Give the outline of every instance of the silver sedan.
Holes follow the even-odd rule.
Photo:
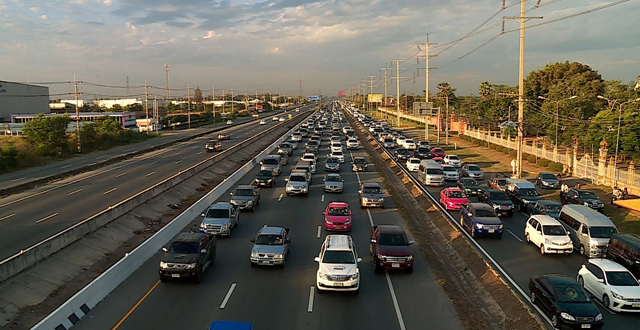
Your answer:
[[[343,191],[343,180],[340,174],[335,173],[326,174],[323,180],[324,182],[324,190],[325,192],[329,192],[342,193]]]

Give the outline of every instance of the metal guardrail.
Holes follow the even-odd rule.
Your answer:
[[[413,183],[421,192],[424,196],[428,197],[436,209],[460,232],[464,235],[471,244],[480,254],[485,259],[485,263],[503,278],[512,288],[516,290],[525,301],[537,311],[540,316],[551,326],[551,321],[539,307],[531,302],[529,295],[525,293],[523,289],[519,286],[490,254],[474,239],[471,236],[460,224],[438,201],[422,184],[419,180],[414,177],[412,173],[405,168],[402,163],[398,162],[392,154],[368,131],[362,128],[361,124],[355,120],[352,114],[347,111],[351,117],[365,134],[373,140],[389,158]]]

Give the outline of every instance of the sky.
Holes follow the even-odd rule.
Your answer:
[[[336,95],[373,75],[373,92],[382,92],[384,84],[381,68],[394,66],[389,75],[396,75],[394,60],[400,59],[400,93],[421,94],[425,86],[424,59],[416,44],[430,40],[430,91],[434,93],[438,82],[449,82],[459,95],[478,94],[478,85],[483,81],[499,84],[518,85],[519,23],[512,19],[505,20],[505,33],[501,34],[503,17],[520,15],[520,0],[506,0],[506,8],[501,11],[503,0],[221,0],[0,0],[0,80],[37,83],[73,81],[75,73],[84,99],[135,96],[139,97],[144,91],[145,79],[151,88],[148,94],[164,98],[165,64],[169,64],[171,96],[186,96],[187,86],[200,88],[209,96],[214,85],[218,96],[222,89],[236,93],[263,93],[298,94],[301,84],[304,95]],[[575,61],[589,65],[607,79],[615,79],[630,82],[640,75],[640,26],[636,20],[640,11],[640,1],[632,0],[604,9],[562,20],[555,20],[619,1],[575,0],[541,0],[538,8],[534,7],[538,0],[526,0],[527,16],[540,16],[544,18],[528,20],[527,26],[548,23],[526,29],[525,74],[554,62]],[[49,84],[52,99],[63,98],[73,91],[73,84]],[[389,79],[389,95],[396,93],[396,81]],[[477,34],[463,38],[477,29]],[[128,76],[130,90],[126,90]]]

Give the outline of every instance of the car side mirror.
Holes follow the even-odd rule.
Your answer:
[[[202,212],[201,217],[205,217],[205,214],[203,213]]]
[[[466,214],[470,217],[471,217],[474,215],[470,212],[469,212]]]
[[[205,249],[201,249],[200,252],[202,254],[204,254],[208,251]]]
[[[371,239],[371,243],[376,244],[377,244],[377,240],[375,239]]]
[[[233,192],[230,192],[230,196],[233,196]]]
[[[165,247],[164,248],[163,246],[162,251],[166,253],[168,252],[168,249]]]
[[[329,214],[325,211],[321,212],[325,215]]]
[[[581,233],[582,236],[587,237],[588,237],[588,234],[585,233]]]
[[[260,165],[263,165],[263,161],[260,161]]]
[[[287,182],[290,180],[287,178],[284,179],[286,183]]]
[[[255,239],[253,237],[250,241],[253,243],[255,243]]]
[[[362,194],[362,190],[359,190],[358,193],[361,194]]]
[[[409,240],[409,245],[414,245],[415,243],[415,241],[413,240]]]
[[[351,211],[350,210],[349,215],[353,215],[353,212]]]
[[[357,258],[356,262],[357,260],[357,263],[361,263],[362,262],[362,258],[358,257],[360,258]]]
[[[316,262],[320,262],[320,258],[319,257],[315,257],[314,260]]]

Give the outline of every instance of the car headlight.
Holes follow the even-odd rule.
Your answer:
[[[257,253],[251,253],[251,257],[254,258],[259,258],[259,254]]]
[[[319,272],[318,273],[318,277],[322,279],[327,280],[328,278],[326,274]]]
[[[368,198],[367,197],[363,197],[362,200],[362,201],[366,203],[367,201],[368,203]]]
[[[500,207],[501,206],[497,204],[493,204],[493,208],[495,209],[499,209]]]
[[[270,183],[274,180],[272,179],[268,179],[267,182]]]
[[[253,203],[253,201],[249,201],[248,200],[247,205],[252,205]]]
[[[386,258],[386,256],[379,254],[377,254],[377,258],[380,260],[384,261]]]
[[[160,268],[163,269],[164,269],[168,268],[168,266],[166,262],[161,261],[159,265]]]
[[[196,263],[189,263],[191,264],[187,264],[186,269],[194,269],[196,267]]]
[[[602,314],[600,313],[595,317],[595,321],[601,321],[602,319]]]
[[[504,224],[500,224],[499,227],[499,229],[503,229],[504,226],[502,225]]]
[[[589,202],[584,202],[584,206],[590,207],[589,206]]]
[[[276,254],[275,253],[274,258],[278,259],[282,259],[283,258],[283,254]]]
[[[351,275],[350,279],[353,280],[357,279],[359,277],[359,273],[354,273],[356,274]]]
[[[575,321],[575,317],[574,317],[571,315],[565,312],[561,312],[561,314],[560,314],[562,318],[567,320],[574,321]]]
[[[624,300],[625,300],[624,296],[620,295],[620,294],[613,291],[611,291],[612,296],[617,299]]]
[[[345,221],[345,224],[350,224],[351,223],[351,219],[349,218],[348,217]]]
[[[413,255],[409,255],[406,259],[406,261],[409,261],[413,260]]]
[[[484,226],[482,224],[478,223],[476,225],[477,228],[482,229],[483,229]]]
[[[547,239],[545,239],[545,244],[547,245],[551,245],[552,244],[551,240]]]
[[[598,243],[594,241],[591,241],[590,244],[592,248],[596,248],[598,247]]]
[[[228,224],[224,224],[222,227],[222,229],[227,229],[228,228]]]
[[[523,204],[525,205],[527,205],[531,202],[525,199],[523,199]]]

